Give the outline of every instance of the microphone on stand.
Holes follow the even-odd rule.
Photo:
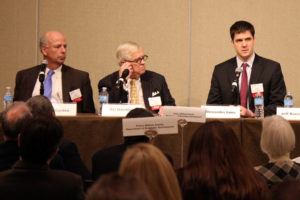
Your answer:
[[[125,83],[124,82],[126,83],[126,78],[129,74],[129,70],[127,69],[125,69],[122,73],[121,77],[116,81],[116,84],[117,88],[120,88],[121,85]]]
[[[241,73],[243,69],[241,67],[237,67],[235,70],[235,78],[233,82],[232,83],[232,92],[233,92],[237,89],[239,81],[239,78]]]
[[[42,66],[39,74],[40,90],[40,95],[44,95],[44,85],[43,83],[45,79],[45,71],[48,64],[48,61],[47,60],[43,60],[42,62]]]

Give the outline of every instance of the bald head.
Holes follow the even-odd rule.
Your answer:
[[[31,113],[29,107],[23,102],[15,102],[6,110],[2,113],[1,121],[3,130],[5,135],[6,139],[16,139],[19,133],[22,126],[22,124],[26,118],[31,116]]]
[[[40,49],[43,55],[43,58],[48,61],[48,68],[52,69],[56,69],[61,65],[63,64],[66,58],[66,51],[67,45],[65,37],[63,34],[57,31],[47,31],[40,39]]]

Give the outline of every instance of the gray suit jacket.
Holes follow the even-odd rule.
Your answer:
[[[65,65],[62,65],[62,82],[63,98],[63,102],[72,102],[70,97],[69,92],[79,88],[81,92],[82,96],[82,101],[77,103],[77,112],[82,113],[95,113],[95,109],[93,99],[93,94],[90,81],[89,75],[87,72],[81,71]],[[16,81],[14,93],[14,101],[25,101],[31,97],[32,97],[32,93],[37,79],[42,66],[43,65],[40,65],[27,69],[19,71],[16,76]]]
[[[264,104],[265,116],[276,114],[276,106],[283,106],[283,101],[286,94],[286,88],[280,64],[274,61],[261,57],[256,54],[254,60],[249,84],[248,95],[250,98],[249,106],[250,110],[255,111],[254,103],[254,99],[251,92],[250,85],[258,83],[263,83],[264,93]],[[232,86],[235,76],[235,70],[237,66],[236,57],[234,57],[222,63],[217,65],[214,70],[211,82],[211,85],[207,100],[207,104],[221,104],[230,105],[234,104],[235,99],[231,91]]]

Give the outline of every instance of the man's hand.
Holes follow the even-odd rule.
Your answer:
[[[127,81],[129,78],[130,78],[133,71],[131,63],[127,62],[124,62],[121,66],[119,72],[119,77],[121,77],[124,70],[127,69],[129,70],[129,74],[126,78]]]
[[[254,117],[254,113],[250,110],[242,106],[238,106],[240,107],[240,115],[244,117]]]

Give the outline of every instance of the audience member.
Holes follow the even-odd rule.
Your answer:
[[[293,129],[288,121],[281,116],[273,115],[274,116],[266,117],[263,121],[263,126],[260,143],[262,151],[267,154],[269,158],[269,162],[263,165],[255,167],[258,172],[265,177],[269,186],[271,186],[277,183],[281,182],[286,178],[295,178],[300,180],[300,164],[295,162],[290,159],[290,152],[294,149],[295,145],[295,135]]]
[[[80,175],[81,175],[83,180],[88,182],[91,180],[91,176],[88,170],[81,159],[77,148],[76,144],[65,138],[63,138],[60,143],[59,146],[58,157],[59,155],[62,159],[63,165],[64,165],[64,169]],[[34,116],[41,115],[45,115],[50,117],[55,115],[54,109],[50,101],[47,97],[40,95],[29,98],[26,102],[30,109],[33,115]]]
[[[182,190],[183,198],[187,200],[194,199],[221,200],[260,200],[268,198],[269,191],[267,186],[262,177],[257,174],[244,154],[236,136],[232,129],[226,126],[223,122],[217,121],[212,121],[204,124],[196,131],[192,137],[188,152],[188,161],[186,166],[178,171],[178,177]]]
[[[4,142],[0,144],[0,171],[6,170],[11,168],[14,163],[19,159],[19,150],[17,142],[18,135],[19,135],[22,124],[27,117],[31,116],[30,110],[29,109],[27,105],[23,102],[14,102],[10,107],[3,112],[1,114],[1,123],[4,135]]]
[[[22,128],[18,139],[20,150],[20,160],[16,162],[12,169],[4,171],[0,173],[0,190],[1,198],[9,200],[11,199],[16,200],[22,199],[41,200],[39,199],[48,200],[84,199],[82,183],[80,176],[73,174],[73,173],[61,170],[50,170],[48,165],[58,151],[58,146],[63,134],[63,129],[61,123],[54,117],[37,116],[26,120]]]
[[[179,185],[173,168],[170,163],[162,152],[158,148],[153,145],[144,143],[139,143],[128,149],[126,151],[123,157],[120,165],[119,174],[122,176],[130,176],[138,178],[140,180],[144,181],[150,193],[154,199],[175,200],[180,200],[182,199]]]
[[[104,175],[91,187],[87,193],[86,200],[151,200],[153,199],[144,183],[133,177],[123,177],[117,174],[107,174],[105,175]]]
[[[140,143],[145,143],[149,142],[149,138],[145,136],[126,136],[128,137],[124,137],[124,143],[119,145],[113,146],[99,151],[94,154],[92,160],[92,176],[94,180],[97,180],[100,175],[113,172],[117,172],[119,168],[122,157],[127,148],[128,148],[135,144]],[[132,110],[127,114],[126,118],[150,117],[153,117],[153,114],[149,111],[145,109],[141,108],[137,108]],[[168,155],[166,155],[169,161],[173,164],[173,162],[172,158]]]

